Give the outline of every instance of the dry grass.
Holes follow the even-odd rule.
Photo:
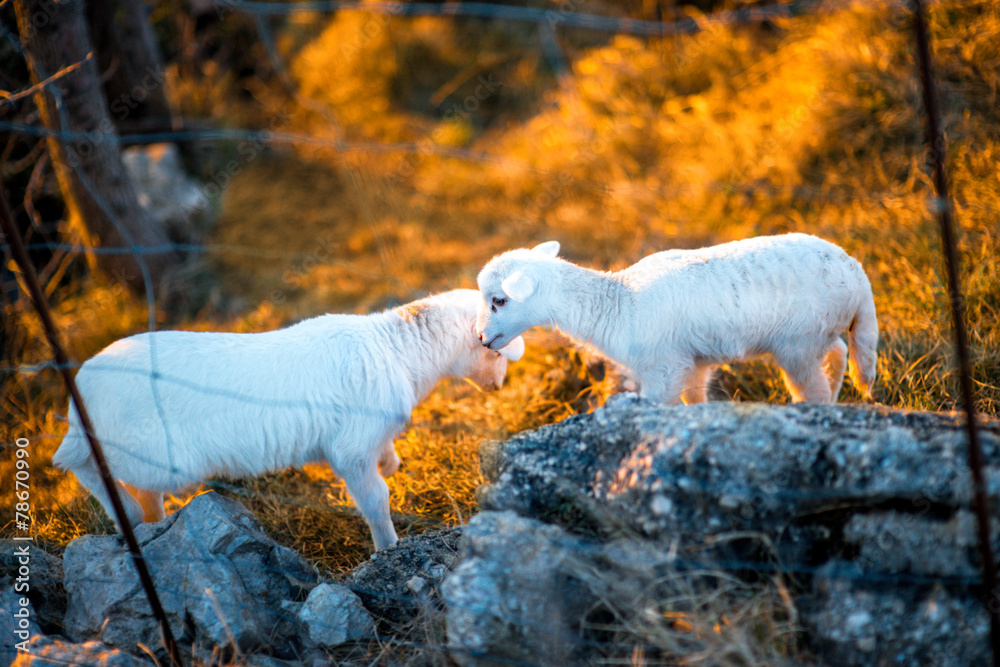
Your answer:
[[[707,568],[701,571],[672,569],[656,572],[580,572],[584,580],[604,593],[599,614],[586,630],[603,637],[609,653],[602,664],[659,665],[750,665],[781,664],[800,653],[798,616],[784,581],[779,576],[759,584],[750,584],[738,577]]]
[[[881,327],[877,402],[896,407],[949,410],[958,405],[937,229],[926,207],[931,189],[925,165],[918,91],[905,12],[893,4],[861,3],[760,28],[715,26],[695,36],[645,41],[623,36],[595,44],[593,36],[565,32],[572,75],[556,81],[526,44],[532,32],[477,22],[392,18],[390,25],[345,57],[338,45],[355,42],[365,14],[343,12],[328,25],[308,16],[288,25],[281,41],[301,94],[294,100],[258,85],[259,107],[225,97],[225,70],[204,68],[197,77],[171,69],[177,106],[188,113],[226,108],[229,118],[255,118],[264,126],[284,105],[287,129],[355,140],[407,140],[428,147],[465,147],[497,156],[486,162],[442,157],[432,151],[336,155],[314,146],[258,153],[244,161],[222,200],[208,255],[223,297],[193,317],[164,324],[196,329],[263,331],[323,311],[365,312],[450,287],[473,287],[476,271],[492,254],[507,248],[556,237],[569,258],[604,269],[625,265],[652,251],[793,230],[815,233],[837,242],[864,263],[873,284]],[[402,535],[464,522],[476,511],[477,445],[592,409],[620,387],[621,378],[555,334],[537,330],[528,337],[528,353],[499,392],[485,395],[458,381],[444,381],[414,413],[412,426],[395,443],[404,465],[390,483],[397,528]],[[1000,10],[995,2],[935,3],[932,18],[972,344],[977,407],[991,416],[1000,413],[1000,236],[998,232],[1000,129]],[[274,537],[302,552],[323,571],[340,574],[368,556],[371,538],[338,481],[319,465],[220,485],[252,508]],[[113,530],[94,502],[47,464],[65,426],[65,399],[54,372],[11,375],[4,387],[0,439],[31,438],[34,524],[39,544],[57,551],[79,534]],[[621,630],[687,652],[692,637],[722,637],[722,644],[750,646],[740,659],[755,663],[776,635],[765,631],[741,645],[728,628],[772,627],[787,634],[779,586],[767,582],[749,593],[736,585],[726,605],[696,598],[660,613],[656,624]],[[146,328],[145,303],[89,278],[63,287],[54,296],[57,317],[75,359],[83,360],[114,339]],[[713,390],[718,398],[780,402],[788,399],[778,374],[764,363],[725,366]],[[6,313],[24,343],[18,364],[49,359],[35,318],[21,306]],[[473,113],[446,113],[474,91],[480,74],[503,82]],[[688,660],[714,662],[719,655],[694,653]],[[841,400],[860,400],[852,388]]]

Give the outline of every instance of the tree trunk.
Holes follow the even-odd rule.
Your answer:
[[[95,46],[98,69],[103,80],[104,96],[114,123],[121,133],[162,132],[172,130],[173,118],[164,87],[165,69],[147,19],[145,3],[134,0],[86,0],[86,10],[92,44]]]
[[[44,124],[52,132],[93,135],[84,139],[52,136],[48,140],[60,185],[66,201],[71,229],[78,234],[86,245],[135,249],[132,253],[99,253],[90,260],[113,278],[140,294],[144,288],[142,266],[147,266],[155,286],[167,268],[179,261],[179,255],[173,251],[153,250],[170,244],[166,231],[159,228],[139,206],[135,191],[122,163],[117,134],[102,96],[96,61],[89,59],[77,69],[55,80],[34,96]],[[70,65],[83,61],[92,52],[82,0],[14,0],[18,28],[34,83],[42,82]]]

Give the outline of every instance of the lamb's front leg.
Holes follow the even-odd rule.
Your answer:
[[[358,461],[345,466],[343,470],[339,471],[345,482],[348,491],[370,528],[376,551],[397,543],[397,536],[391,521],[388,486],[379,474],[376,461],[372,460]]]
[[[640,384],[640,396],[655,402],[666,404],[676,404],[680,402],[686,381],[693,368],[675,364],[668,365],[664,364],[643,371],[639,378]]]

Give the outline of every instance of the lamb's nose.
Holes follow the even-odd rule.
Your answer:
[[[483,333],[479,333],[478,336],[480,343],[483,343],[484,338],[484,334]]]

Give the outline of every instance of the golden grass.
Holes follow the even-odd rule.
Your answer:
[[[826,236],[862,261],[872,282],[881,326],[876,402],[896,407],[951,411],[958,406],[940,242],[927,203],[932,192],[924,156],[922,118],[907,15],[894,4],[860,3],[759,28],[714,26],[694,36],[652,41],[619,36],[600,44],[568,30],[571,75],[557,82],[523,50],[524,33],[477,22],[467,38],[447,21],[397,18],[346,58],[338,44],[352,43],[367,15],[342,11],[332,22],[282,37],[301,96],[290,102],[261,89],[270,109],[289,104],[288,128],[328,138],[338,132],[353,140],[408,140],[431,148],[462,145],[497,157],[485,162],[457,160],[433,152],[339,155],[311,146],[260,154],[243,163],[224,196],[208,254],[225,298],[173,327],[262,331],[323,311],[366,312],[455,286],[472,287],[481,263],[500,250],[556,237],[568,258],[603,269],[624,266],[653,251],[794,230]],[[395,443],[404,466],[390,482],[392,507],[400,535],[463,522],[476,512],[477,445],[593,409],[621,386],[621,378],[554,333],[530,333],[526,358],[512,366],[504,389],[486,395],[459,381],[443,381],[413,413],[413,423]],[[1000,5],[989,2],[934,3],[931,16],[962,262],[978,409],[992,417],[1000,413],[1000,238],[998,234],[1000,129]],[[304,553],[322,571],[340,574],[368,556],[371,538],[338,481],[320,465],[221,486],[252,508],[274,537]],[[95,503],[47,463],[64,431],[65,397],[54,372],[15,373],[4,385],[0,438],[30,437],[35,528],[40,543],[56,551],[79,534],[113,530]],[[54,296],[56,315],[75,359],[83,360],[114,339],[146,328],[145,302],[95,281],[66,286]],[[718,398],[780,402],[788,397],[773,367],[758,362],[724,366],[713,390]],[[183,111],[240,108],[239,118],[268,115],[219,97],[225,72],[193,80],[172,69],[176,85],[192,93],[175,100]],[[17,363],[30,364],[50,358],[34,316],[22,306],[7,313],[7,324],[18,323],[24,346]],[[446,116],[447,102],[473,94],[477,75],[493,75],[504,83],[480,112]],[[718,613],[693,606],[656,631],[675,632],[684,620],[704,635],[726,627]],[[787,632],[779,616],[748,612],[744,628],[761,621]],[[770,610],[779,588],[767,584],[759,590]],[[12,477],[2,462],[3,494]],[[840,400],[860,400],[851,387]],[[725,612],[733,620],[747,607]]]

